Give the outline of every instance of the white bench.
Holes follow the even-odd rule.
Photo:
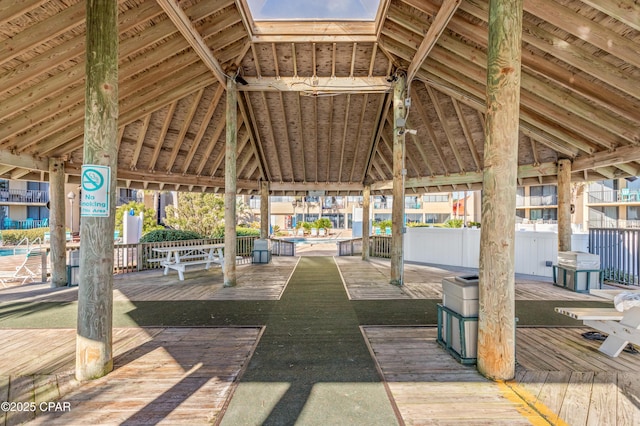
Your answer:
[[[608,334],[608,336],[599,348],[600,351],[612,357],[617,357],[629,343],[640,345],[640,307],[636,307],[622,312],[618,311],[614,308],[591,308],[569,307],[556,307],[555,311],[559,313],[570,317],[577,320],[582,320],[585,325]]]

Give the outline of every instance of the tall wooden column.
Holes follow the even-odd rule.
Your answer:
[[[557,218],[558,222],[558,251],[571,251],[571,236],[572,232],[571,225],[571,189],[570,185],[571,179],[571,161],[567,159],[558,160],[558,173],[557,177],[558,199],[558,213]]]
[[[477,367],[480,373],[491,379],[498,380],[512,379],[515,374],[515,275],[514,258],[518,136],[519,124],[521,34],[522,30],[522,0],[490,0],[487,81],[487,106],[485,134],[481,238],[479,272],[479,309]]]
[[[118,80],[118,2],[88,0],[86,10],[86,74],[84,144],[84,163],[109,167],[111,172],[110,184],[107,188],[110,208],[107,217],[83,217],[80,230],[82,242],[80,252],[76,362],[76,379],[83,380],[98,378],[113,370],[112,345],[112,325],[114,244],[113,237],[115,222],[115,200],[117,176]]]
[[[261,217],[260,222],[261,226],[260,231],[260,238],[265,239],[269,238],[270,221],[269,208],[269,182],[265,181],[261,181],[260,192],[260,215]]]
[[[394,96],[393,100],[394,116],[393,153],[393,194],[392,217],[391,266],[391,272],[390,283],[399,286],[403,285],[403,259],[404,215],[404,173],[405,175],[404,162],[405,132],[406,108],[405,104],[406,92],[406,75],[398,74],[394,87]]]
[[[61,287],[67,285],[66,265],[65,211],[66,211],[64,162],[59,158],[50,158],[49,163],[50,203],[50,219],[49,223],[50,231],[50,252],[51,274],[51,287]]]
[[[362,260],[367,261],[369,260],[370,230],[370,197],[371,199],[370,185],[365,185],[363,192],[363,200],[362,223]]]
[[[237,84],[232,78],[227,79],[226,102],[226,134],[225,157],[225,224],[224,257],[223,271],[225,287],[231,287],[236,285],[236,243],[237,239],[236,232],[236,205],[237,173],[236,168],[237,156]]]

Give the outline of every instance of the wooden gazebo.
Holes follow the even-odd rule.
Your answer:
[[[508,348],[514,326],[508,320],[513,256],[509,243],[516,184],[559,183],[559,246],[566,249],[569,232],[569,182],[636,176],[640,170],[640,7],[634,0],[491,1],[469,0],[382,0],[375,21],[255,21],[245,0],[122,0],[113,5],[113,26],[94,5],[108,2],[73,0],[22,0],[0,4],[0,174],[1,178],[52,181],[52,255],[59,260],[64,241],[59,214],[64,208],[63,182],[81,182],[82,164],[102,164],[111,168],[116,186],[143,189],[224,192],[230,201],[237,194],[302,194],[319,189],[330,195],[389,193],[400,198],[406,194],[483,188],[483,247],[485,259],[499,259],[489,267],[481,262],[481,283],[484,293],[479,335]],[[118,77],[100,89],[112,94],[113,115],[98,116],[89,95],[100,58],[110,58]],[[508,378],[513,357],[499,346],[486,353],[489,342],[479,345],[479,366],[489,377]],[[391,281],[402,285],[402,203],[394,203],[394,236]],[[91,218],[82,224],[101,230],[82,234],[108,255],[109,218]],[[81,280],[97,284],[108,279],[81,266]],[[225,273],[231,286],[236,278],[233,262],[225,262]],[[110,314],[102,311],[93,314],[110,329]],[[103,148],[92,145],[107,133],[109,140]],[[92,297],[109,298],[110,287]],[[117,49],[100,50],[112,40]],[[113,132],[98,130],[107,121]],[[492,366],[507,364],[506,372]],[[225,255],[235,256],[230,246]]]

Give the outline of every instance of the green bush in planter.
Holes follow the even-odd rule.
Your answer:
[[[191,240],[196,239],[202,239],[203,237],[197,233],[191,231],[187,231],[168,229],[162,229],[158,230],[152,231],[142,236],[140,240],[141,243],[157,242],[172,241]]]

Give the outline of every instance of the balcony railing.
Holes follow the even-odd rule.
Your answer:
[[[557,206],[557,195],[544,195],[542,196],[516,196],[516,207],[529,207],[552,206]]]
[[[49,200],[48,191],[15,189],[2,189],[0,192],[0,203],[23,203],[46,204]]]
[[[631,229],[635,229],[640,228],[640,220],[629,220],[606,218],[601,218],[599,219],[589,219],[588,224],[589,228],[610,228]]]
[[[588,195],[588,203],[592,204],[613,203],[619,203],[640,202],[640,191],[624,188],[619,190],[590,191]]]
[[[49,227],[49,218],[40,219],[36,219],[28,218],[24,220],[13,220],[9,218],[5,218],[1,223],[2,229],[6,230],[29,229],[45,227]]]

